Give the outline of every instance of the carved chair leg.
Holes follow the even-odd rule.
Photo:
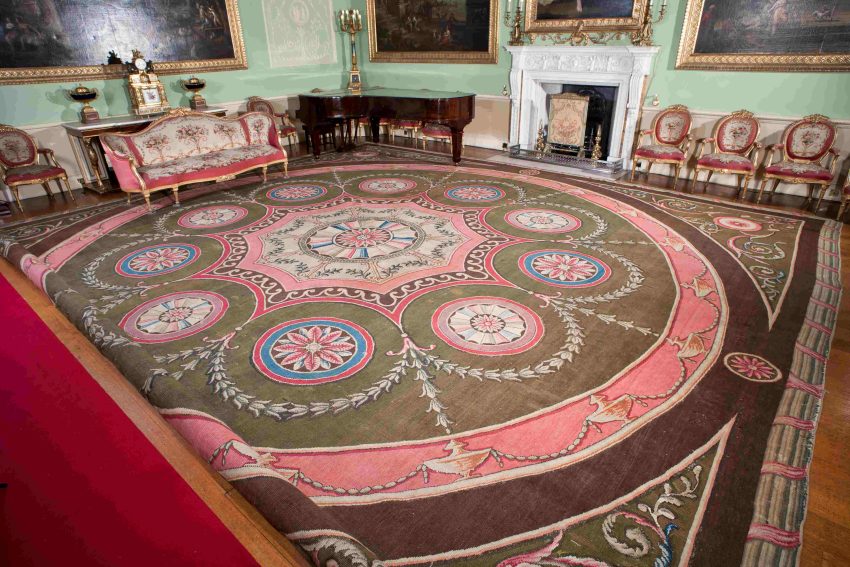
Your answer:
[[[691,191],[694,192],[696,188],[696,185],[698,181],[699,171],[699,169],[694,168],[691,183]]]
[[[634,182],[635,176],[637,172],[637,170],[639,166],[639,162],[637,159],[633,159],[632,168],[630,178],[630,182]]]
[[[131,195],[130,193],[126,193],[126,198],[128,206],[129,205],[131,204]]]
[[[64,187],[70,197],[72,201],[76,201],[72,191],[68,180],[67,177],[62,177],[61,181],[64,185]],[[61,185],[60,187],[60,193],[61,191]]]
[[[850,200],[850,197],[843,197],[836,217],[836,220],[840,221]]]
[[[708,188],[707,187],[710,182],[714,172],[710,170],[709,171],[704,183],[704,190]]]
[[[145,191],[142,193],[147,207],[148,212],[152,211],[150,196],[149,192]]]
[[[738,199],[742,199],[746,196],[747,192],[748,194],[750,182],[752,178],[751,176],[744,176],[742,179],[741,188],[738,195]]]
[[[180,187],[176,186],[172,188],[172,192],[175,203],[176,206],[180,206],[180,202],[178,192]]]
[[[288,170],[288,160],[285,160],[284,163],[285,174],[285,178],[287,178],[289,177]]]
[[[780,179],[775,179],[772,187],[770,191],[770,194],[771,198],[774,196],[775,192],[779,185],[781,181]]]
[[[264,184],[266,181],[267,183],[267,172],[268,166],[263,166],[262,169],[262,174]]]
[[[19,193],[19,187],[17,186],[13,186],[9,188],[12,190],[17,204],[21,212],[24,212],[24,208],[23,208]]]
[[[762,197],[764,191],[768,182],[768,178],[764,178],[759,188],[756,200],[756,204],[759,204]]]
[[[678,164],[674,165],[674,175],[675,175],[674,179],[673,190],[675,191],[677,187],[679,180],[680,174],[682,167],[683,164]]]
[[[41,184],[50,200],[53,200],[53,194],[50,188],[49,183],[50,182],[42,182]]]
[[[821,186],[817,202],[815,207],[814,212],[817,212],[820,208],[822,201],[828,187],[828,185],[826,184],[821,185]]]

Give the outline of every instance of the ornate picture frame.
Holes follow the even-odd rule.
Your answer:
[[[650,0],[610,0],[606,2],[597,2],[588,6],[583,6],[581,0],[525,0],[525,32],[532,34],[540,34],[574,32],[581,26],[585,32],[625,32],[638,30],[641,26]]]
[[[850,41],[834,46],[835,52],[824,52],[819,49],[829,37],[850,37],[850,14],[834,8],[821,10],[813,3],[804,10],[785,2],[760,2],[747,4],[734,0],[688,0],[675,69],[722,71],[850,71]]]
[[[0,21],[4,22],[4,41],[0,43],[0,85],[82,81],[120,78],[127,75],[124,65],[105,65],[109,51],[113,50],[126,59],[130,57],[131,48],[139,47],[157,60],[157,72],[164,75],[244,69],[248,67],[237,0],[147,0],[129,8],[131,13],[116,14],[116,3],[109,0],[69,0],[61,4],[50,2],[39,3],[40,9],[7,8],[15,3],[0,3]],[[84,30],[98,28],[97,18],[102,18],[105,24],[100,29],[115,31],[94,37],[83,36]],[[115,22],[128,22],[127,30],[115,30]],[[18,62],[18,66],[4,66],[10,61]],[[82,17],[86,20],[87,26],[80,25]],[[162,10],[154,10],[156,5],[161,5]]]
[[[413,0],[403,3],[392,0],[367,0],[367,15],[370,62],[416,63],[449,63],[496,64],[498,60],[498,14],[499,0],[446,0],[440,4],[421,0]]]

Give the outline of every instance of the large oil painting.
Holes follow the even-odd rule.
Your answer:
[[[637,29],[640,25],[648,0],[526,0],[526,31],[533,33],[556,33],[573,31],[581,24],[584,29],[596,31],[627,31]]]
[[[370,57],[370,61],[440,63],[497,63],[497,24],[498,0],[367,0],[367,7]]]
[[[677,62],[678,69],[773,71],[833,71],[850,70],[850,0],[751,0],[744,2],[737,0],[689,0]]]
[[[105,67],[110,51],[116,52],[119,58],[129,59],[133,49],[138,49],[148,58],[156,62],[160,74],[184,72],[246,68],[246,63],[237,0],[137,0],[132,2],[108,0],[0,0],[0,84],[62,81],[107,78],[120,71],[117,67]]]

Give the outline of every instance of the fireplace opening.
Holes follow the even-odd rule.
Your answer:
[[[617,99],[618,87],[614,86],[599,86],[568,84],[549,84],[544,86],[547,93],[546,102],[546,115],[550,118],[553,99],[557,99],[559,95],[576,95],[587,99],[586,117],[584,121],[584,131],[580,146],[575,140],[568,144],[551,143],[551,139],[556,139],[555,132],[550,129],[547,119],[546,135],[550,140],[550,146],[553,151],[584,157],[592,154],[597,142],[596,137],[599,133],[599,145],[601,152],[598,159],[603,161],[608,159],[611,141],[611,132],[615,103]]]

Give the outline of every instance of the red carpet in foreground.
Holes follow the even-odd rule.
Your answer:
[[[0,490],[0,566],[47,565],[256,565],[252,557],[98,385],[4,278],[0,280],[0,376],[0,481],[8,486]]]

